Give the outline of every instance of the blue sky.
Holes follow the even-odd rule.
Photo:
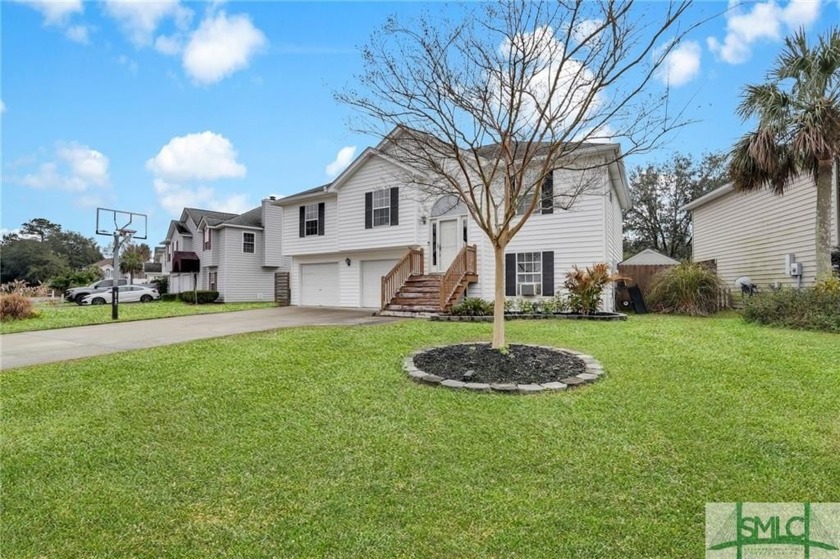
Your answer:
[[[163,240],[168,223],[184,205],[242,212],[269,195],[286,195],[325,183],[375,139],[354,133],[347,122],[353,111],[334,102],[332,93],[350,84],[361,69],[360,48],[392,12],[408,19],[426,10],[442,14],[455,9],[443,4],[401,3],[183,2],[168,0],[159,2],[4,0],[0,6],[2,38],[2,107],[2,229],[12,231],[31,218],[44,217],[86,235],[94,235],[97,205],[149,214],[149,245]],[[728,5],[724,2],[699,2],[688,16],[694,20],[721,14],[688,34],[669,65],[673,107],[686,107],[686,117],[699,122],[671,136],[662,150],[628,160],[629,167],[661,160],[674,151],[698,154],[705,150],[726,150],[748,128],[734,115],[742,85],[762,81],[786,34],[802,25],[811,37],[840,22],[840,0],[780,0]],[[662,9],[664,2],[650,2],[648,9]]]

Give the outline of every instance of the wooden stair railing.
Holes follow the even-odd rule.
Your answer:
[[[408,278],[414,275],[424,275],[424,253],[422,248],[411,248],[408,252],[386,275],[381,278],[381,302],[380,309],[384,309],[387,304],[391,301],[405,284]]]
[[[441,311],[446,311],[450,298],[452,297],[467,275],[475,275],[477,268],[476,245],[465,245],[454,259],[452,263],[443,276],[441,281],[439,306]]]

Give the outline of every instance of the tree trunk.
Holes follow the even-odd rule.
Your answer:
[[[506,347],[505,334],[505,319],[504,315],[505,297],[505,246],[494,245],[495,271],[495,288],[494,311],[493,329],[492,348],[499,349]]]
[[[830,278],[832,274],[830,255],[831,249],[831,222],[832,194],[831,190],[832,184],[832,159],[820,160],[816,180],[817,195],[816,200],[816,224],[815,228],[816,256],[816,277],[818,281]]]

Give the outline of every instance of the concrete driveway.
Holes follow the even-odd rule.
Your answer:
[[[353,325],[391,322],[399,319],[373,316],[371,311],[320,308],[278,307],[272,308],[138,321],[0,335],[0,368],[5,369],[88,357],[130,350],[168,345],[187,341],[291,327],[319,325]]]

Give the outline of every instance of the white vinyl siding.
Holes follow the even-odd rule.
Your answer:
[[[403,170],[379,157],[373,156],[342,185],[338,191],[339,213],[338,218],[339,230],[338,245],[332,250],[349,251],[395,247],[407,247],[420,242],[420,215],[417,201],[411,197],[412,188],[400,183],[405,179]],[[365,229],[365,194],[372,192],[375,199],[377,194],[382,197],[382,207],[388,204],[388,224]],[[398,225],[390,225],[390,187],[399,187],[399,206]],[[384,213],[380,211],[380,219],[384,219]],[[374,224],[376,224],[376,212],[374,212]]]
[[[306,205],[312,204],[325,203],[324,235],[319,235],[300,237],[299,222],[300,216],[299,209],[302,204],[294,204],[283,207],[282,230],[282,251],[285,256],[294,256],[299,255],[333,253],[338,250],[338,209],[335,197],[325,197],[306,202]]]
[[[218,289],[221,301],[228,302],[264,301],[272,301],[274,297],[274,273],[279,269],[262,266],[263,254],[262,231],[248,232],[254,235],[254,253],[243,253],[243,229],[231,227],[225,227],[218,230],[216,238],[221,246],[219,265],[217,271]],[[209,277],[205,274],[204,281],[208,281]]]
[[[693,232],[693,257],[695,261],[716,260],[718,274],[731,289],[738,277],[747,276],[763,290],[777,282],[782,285],[795,286],[798,279],[787,275],[785,268],[785,255],[794,254],[795,260],[802,263],[803,269],[802,285],[808,286],[814,284],[816,268],[815,247],[816,189],[811,178],[803,176],[781,197],[767,190],[746,194],[731,192],[692,210]],[[835,224],[834,243],[837,244]]]
[[[283,208],[273,204],[270,200],[263,201],[262,210],[263,236],[264,247],[263,256],[263,266],[272,267],[283,267],[288,269],[289,263],[282,253],[282,238]]]

